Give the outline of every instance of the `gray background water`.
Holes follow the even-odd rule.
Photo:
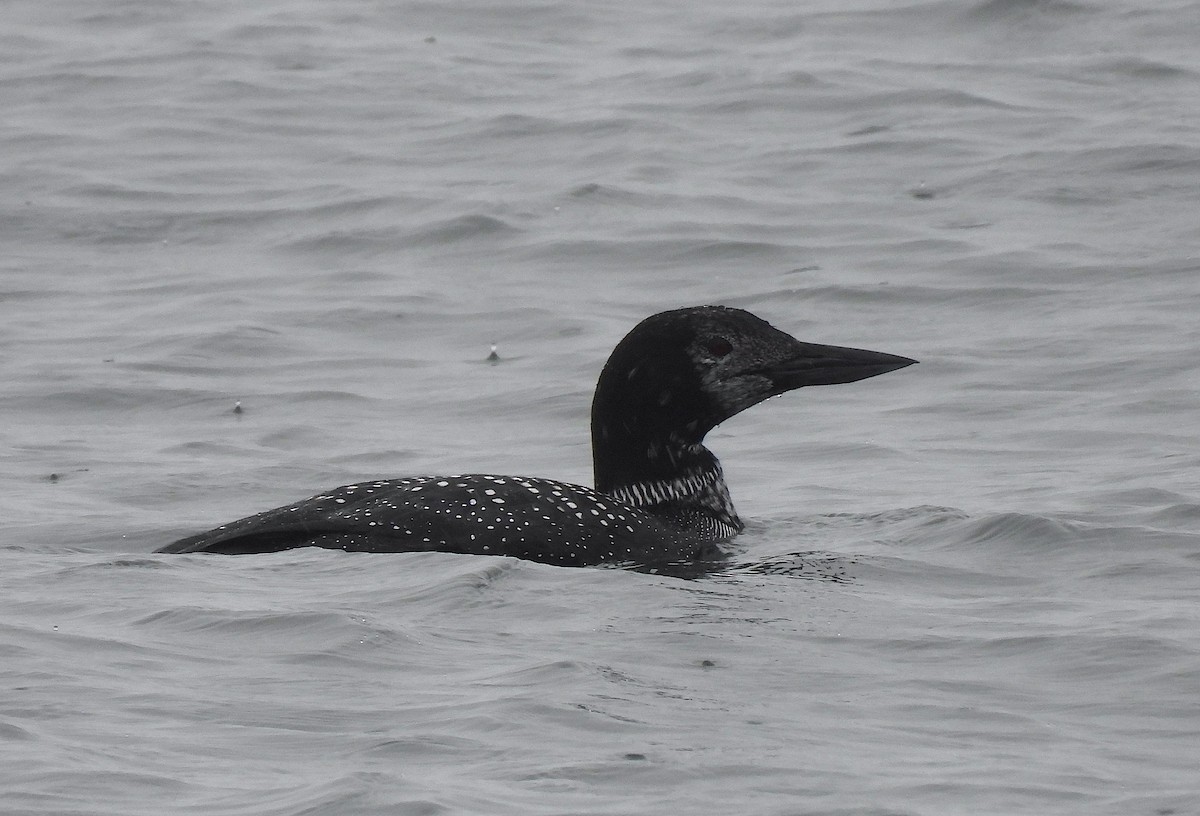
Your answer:
[[[0,479],[0,811],[9,814],[649,814],[1164,814],[1200,812],[1200,473],[1197,296],[1200,292],[1200,5],[1194,2],[947,0],[943,2],[415,2],[19,0],[0,7]],[[710,436],[749,529],[736,570],[701,580],[438,554],[371,556],[307,550],[247,558],[150,555],[168,540],[353,479],[483,470],[590,481],[586,412],[606,352],[635,321],[658,309],[709,302],[747,307],[800,338],[913,355],[922,365],[868,382],[792,393],[728,422]],[[493,341],[506,362],[482,363]]]

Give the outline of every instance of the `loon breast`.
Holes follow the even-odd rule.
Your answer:
[[[722,421],[767,398],[803,386],[850,382],[911,365],[914,360],[884,353],[800,342],[746,311],[721,307],[695,307],[656,314],[641,322],[617,345],[600,375],[592,408],[592,439],[596,489],[540,478],[478,474],[415,477],[364,482],[339,487],[296,503],[259,513],[164,546],[158,552],[247,554],[310,546],[367,552],[435,551],[511,556],[560,565],[588,565],[606,562],[660,563],[694,560],[711,554],[713,545],[742,531],[717,459],[702,443],[706,433]]]

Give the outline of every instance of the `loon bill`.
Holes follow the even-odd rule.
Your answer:
[[[297,503],[262,512],[167,545],[157,552],[247,554],[310,546],[365,552],[433,551],[511,556],[553,564],[580,566],[606,562],[667,563],[699,559],[742,530],[717,459],[702,443],[707,432],[723,421],[768,398],[800,387],[854,382],[912,365],[916,360],[880,352],[801,342],[745,310],[716,306],[671,310],[644,319],[618,343],[601,372],[593,400],[591,420],[595,489],[546,479],[476,474],[416,477],[355,483],[333,489]]]

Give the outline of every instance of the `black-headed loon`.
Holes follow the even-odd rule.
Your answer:
[[[768,398],[800,387],[853,382],[909,366],[917,361],[880,352],[800,342],[743,309],[707,306],[666,311],[646,318],[618,343],[601,372],[593,401],[591,422],[595,489],[546,479],[476,474],[415,477],[357,483],[330,490],[303,501],[253,515],[167,545],[159,553],[261,553],[310,546],[365,552],[433,551],[511,556],[558,565],[584,566],[606,562],[659,563],[686,562],[710,556],[717,544],[738,534],[744,526],[735,511],[717,458],[702,444],[707,432],[723,421]]]

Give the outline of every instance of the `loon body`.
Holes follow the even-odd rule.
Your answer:
[[[706,433],[721,422],[766,399],[800,387],[853,382],[911,365],[917,361],[880,352],[800,342],[745,310],[723,307],[695,307],[659,313],[643,320],[615,347],[600,376],[593,401],[591,425],[595,489],[546,479],[478,474],[371,481],[337,488],[297,503],[269,510],[172,543],[158,552],[262,553],[311,546],[370,552],[435,551],[512,556],[554,564],[579,566],[610,562],[664,563],[703,559],[715,553],[717,544],[741,532],[744,526],[735,511],[717,458],[702,444]]]

